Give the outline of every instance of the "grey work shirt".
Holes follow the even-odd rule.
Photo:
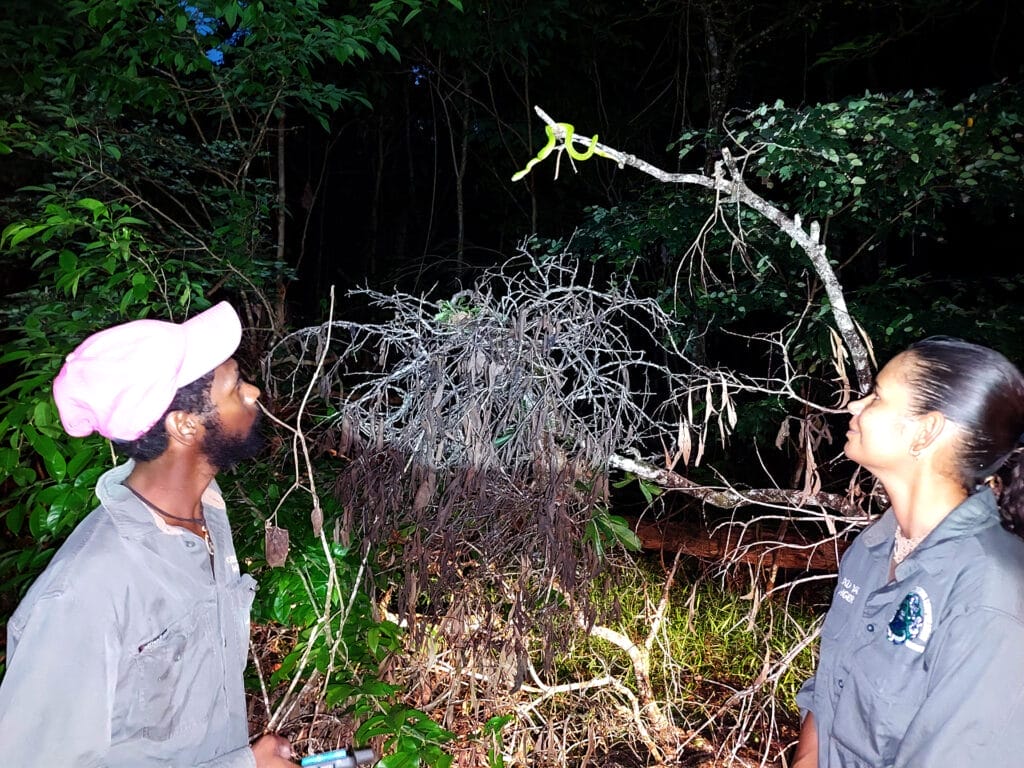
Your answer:
[[[213,565],[204,541],[187,530],[167,526],[122,485],[134,466],[130,461],[103,474],[96,488],[101,504],[74,531],[27,594],[8,623],[7,671],[0,687],[0,764],[19,767],[138,768],[160,767],[253,768],[256,762],[249,745],[242,675],[247,658],[250,610],[256,583],[249,575],[240,575],[224,505],[215,482],[203,494],[203,508],[214,549]]]
[[[895,579],[887,584],[896,522],[891,509],[855,539],[843,558],[832,603],[823,626],[818,670],[797,695],[798,704],[815,715],[819,744],[818,768],[944,768],[1024,766],[1024,542],[1001,527],[993,493],[985,487],[954,509],[895,570]]]

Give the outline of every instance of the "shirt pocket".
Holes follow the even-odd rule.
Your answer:
[[[208,684],[202,680],[205,670],[203,648],[209,648],[211,605],[200,604],[134,649],[129,666],[131,679],[132,700],[126,720],[126,726],[129,736],[151,741],[165,741],[173,739],[176,734],[194,727],[202,716],[193,710],[199,709],[188,706],[198,688]]]
[[[826,694],[830,681],[841,675],[840,670],[850,652],[849,644],[851,635],[855,632],[856,620],[861,610],[861,605],[852,605],[834,596],[832,606],[828,612],[822,629],[818,665],[815,676],[815,696],[819,697]]]
[[[842,765],[887,764],[892,762],[911,722],[921,707],[927,692],[928,681],[921,655],[902,645],[896,645],[883,636],[853,651],[840,682],[842,689],[836,706],[833,733],[841,754],[849,754],[849,760],[843,760]]]

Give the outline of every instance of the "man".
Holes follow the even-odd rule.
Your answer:
[[[74,531],[27,594],[8,624],[7,671],[0,687],[0,764],[20,768],[35,766],[261,768],[292,766],[287,739],[267,733],[249,747],[243,677],[249,639],[249,614],[256,582],[240,572],[215,474],[253,456],[259,447],[259,389],[241,379],[232,356],[241,338],[241,323],[232,306],[223,302],[181,324],[146,319],[112,327],[88,338],[70,354],[54,384],[54,396],[65,430],[74,437],[98,432],[113,441],[130,459],[102,475],[96,489],[101,504]]]

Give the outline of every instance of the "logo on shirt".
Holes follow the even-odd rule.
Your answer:
[[[903,645],[919,654],[923,652],[932,630],[932,605],[926,591],[920,587],[914,587],[904,598],[888,626],[887,637],[895,645]]]

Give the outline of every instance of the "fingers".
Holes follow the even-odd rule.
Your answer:
[[[256,760],[257,768],[276,768],[283,765],[295,765],[291,762],[292,754],[292,749],[288,739],[278,734],[269,733],[262,736],[254,742],[251,748]]]

